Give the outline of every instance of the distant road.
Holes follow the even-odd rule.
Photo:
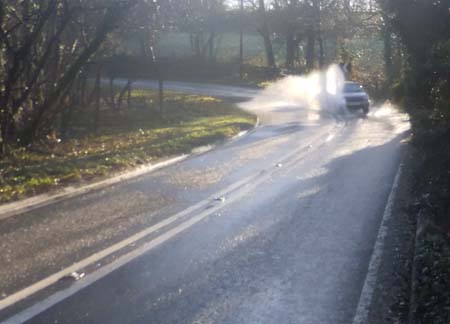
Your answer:
[[[207,95],[221,97],[252,98],[260,93],[260,90],[245,87],[241,87],[226,85],[181,82],[177,81],[164,81],[163,87],[168,90],[192,94]],[[152,80],[138,80],[133,82],[133,88],[158,89],[158,81]],[[113,84],[125,85],[128,81],[124,79],[116,79]],[[110,81],[106,80],[102,81],[106,83]]]
[[[378,107],[365,119],[349,116],[338,120],[288,104],[270,103],[271,98],[263,96],[243,106],[261,116],[262,124],[252,132],[204,154],[197,155],[177,164],[104,189],[0,221],[1,250],[0,257],[0,291],[4,301],[16,295],[19,302],[0,312],[0,319],[10,318],[10,324],[28,320],[32,323],[263,323],[350,324],[356,311],[383,213],[402,155],[402,141],[410,128],[405,116],[388,107]],[[165,82],[166,89],[213,96],[251,98],[261,93],[257,90],[234,87],[177,82]],[[77,270],[78,281],[69,278],[47,288],[46,281],[51,275],[87,258],[92,264]],[[45,288],[36,295],[21,300],[37,281]],[[156,82],[137,81],[134,87],[155,88]],[[110,248],[122,244],[120,249],[108,254]]]

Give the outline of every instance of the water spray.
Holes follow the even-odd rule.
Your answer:
[[[310,121],[317,120],[326,116],[332,116],[343,112],[344,108],[344,101],[342,93],[345,82],[344,74],[338,65],[332,65],[324,71],[316,71],[304,76],[288,76],[271,84],[258,95],[250,101],[239,105],[243,108],[254,112],[264,117],[264,112],[277,111],[289,113],[291,118],[294,113],[299,121]]]

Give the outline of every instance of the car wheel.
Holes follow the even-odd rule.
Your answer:
[[[363,110],[363,114],[366,116],[369,112],[369,107],[364,107]]]

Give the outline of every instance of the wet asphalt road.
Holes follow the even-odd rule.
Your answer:
[[[268,103],[269,98],[260,97],[244,106],[261,117],[261,126],[251,133],[204,154],[198,155],[180,163],[102,190],[0,221],[1,250],[0,263],[0,293],[5,297],[51,274],[196,204],[205,200],[205,206],[186,216],[186,221],[211,208],[211,213],[196,223],[82,290],[31,319],[31,323],[345,323],[351,323],[356,309],[380,222],[402,153],[402,142],[408,130],[408,123],[404,115],[387,106],[377,108],[365,119],[349,116],[335,118],[299,108],[291,102]],[[255,90],[185,84],[185,91],[235,97],[253,97]],[[216,197],[216,193],[237,183],[243,186]],[[153,87],[143,81],[139,86]],[[176,223],[166,230],[175,229]]]

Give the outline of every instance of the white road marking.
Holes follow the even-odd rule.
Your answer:
[[[4,321],[3,324],[12,324],[23,323],[29,320],[60,302],[66,299],[102,278],[136,258],[165,242],[212,214],[223,208],[226,204],[217,204],[217,205],[200,213],[196,217],[191,218],[172,229],[152,240],[140,247],[120,257],[116,260],[106,265],[93,273],[86,276],[83,280],[75,282],[71,287],[60,291],[52,295],[46,299],[40,302]],[[227,202],[230,203],[238,199],[243,195],[255,187],[261,181],[257,181],[248,186],[240,195],[236,195]]]
[[[330,133],[327,138],[326,141],[327,142],[328,142],[334,139],[335,135],[335,134]]]
[[[44,194],[29,198],[22,201],[10,203],[0,206],[0,220],[2,220],[19,214],[27,212],[70,198],[76,197],[94,190],[104,188],[126,180],[134,178],[171,165],[182,161],[189,157],[189,155],[183,155],[155,164],[150,164],[105,180],[97,182],[81,187],[69,187],[60,189],[58,194]]]
[[[276,167],[269,172],[263,173],[258,172],[229,186],[223,190],[192,206],[172,216],[165,220],[150,227],[87,258],[76,263],[69,267],[47,277],[1,300],[0,301],[0,311],[50,286],[63,277],[88,266],[120,250],[194,212],[200,212],[199,214],[152,240],[141,247],[119,258],[115,261],[105,266],[85,277],[82,281],[74,283],[70,288],[59,292],[21,312],[4,322],[5,323],[15,323],[20,322],[22,318],[31,318],[49,308],[106,275],[135,258],[164,242],[204,218],[238,199],[262,182],[270,178],[277,169]],[[286,167],[296,164],[302,157],[298,157],[290,162],[290,160],[303,151],[308,152],[309,143],[284,156],[281,160],[285,163]],[[229,198],[224,203],[216,205],[201,212],[199,211],[211,204],[215,197],[223,197],[236,190],[241,192]],[[323,139],[323,132],[319,132],[311,142]],[[325,133],[331,132],[331,129],[326,129]],[[186,223],[191,225],[186,227]]]
[[[57,194],[43,194],[28,198],[22,201],[5,204],[0,207],[0,220],[1,220],[40,208],[61,201],[79,196],[95,190],[105,188],[123,181],[132,179],[137,177],[177,163],[187,159],[191,156],[205,153],[215,148],[215,144],[193,148],[191,154],[185,154],[154,164],[148,164],[134,170],[130,171],[114,176],[111,178],[89,184],[81,187],[71,187],[61,188]],[[237,139],[249,133],[249,131],[243,131],[231,139]],[[260,123],[259,118],[257,118],[253,130],[258,127]]]
[[[254,178],[254,175],[253,175],[231,185],[222,191],[166,219],[134,235],[111,246],[84,259],[70,266],[15,293],[8,296],[0,301],[0,311],[35,293],[55,283],[63,277],[68,275],[100,260],[124,248],[153,233],[198,210],[207,206],[217,195],[224,196]]]
[[[367,324],[368,315],[375,289],[383,254],[388,227],[387,224],[392,217],[392,211],[397,192],[399,180],[401,176],[403,168],[403,164],[400,164],[393,183],[388,199],[383,215],[382,221],[380,226],[372,255],[370,261],[365,281],[361,293],[355,315],[351,324]]]

